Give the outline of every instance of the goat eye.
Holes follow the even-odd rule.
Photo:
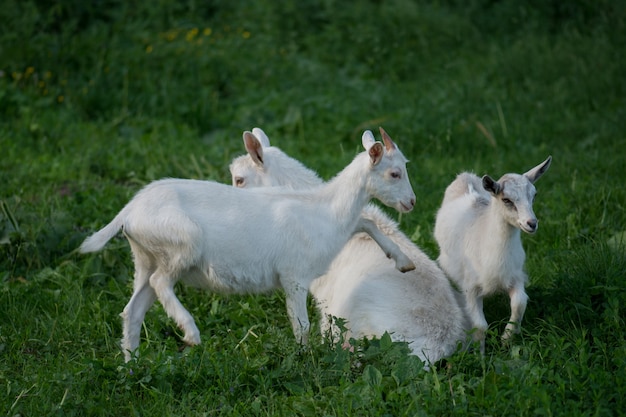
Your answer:
[[[507,198],[503,198],[502,201],[507,207],[514,207],[514,202]]]
[[[401,176],[401,174],[400,173],[396,171],[392,171],[390,174],[391,177],[395,179],[399,179]]]

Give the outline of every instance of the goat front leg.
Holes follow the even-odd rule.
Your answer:
[[[310,326],[307,309],[307,302],[308,288],[294,281],[287,282],[283,282],[282,285],[286,294],[286,303],[288,318],[289,318],[296,341],[303,345],[307,345],[308,341]]]
[[[406,272],[416,269],[415,265],[407,255],[403,253],[397,244],[391,240],[388,236],[381,232],[374,222],[368,219],[361,218],[357,226],[356,232],[363,232],[368,234],[380,247],[388,258],[395,260],[397,269],[402,272]]]
[[[514,333],[520,333],[521,324],[525,310],[527,305],[528,297],[525,291],[523,283],[517,284],[509,290],[511,312],[511,316],[505,328],[502,338],[503,343],[508,343]]]
[[[477,290],[471,291],[465,291],[466,305],[466,310],[471,324],[473,328],[473,332],[472,334],[474,342],[480,342],[480,351],[483,356],[485,352],[485,338],[488,324],[484,315],[483,306],[483,298]]]

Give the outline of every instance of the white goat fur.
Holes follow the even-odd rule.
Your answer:
[[[441,269],[400,231],[397,224],[372,204],[365,207],[362,216],[370,220],[404,252],[416,266],[414,270],[404,273],[399,272],[371,238],[363,233],[354,236],[336,257],[326,274],[315,280],[310,288],[321,313],[321,328],[323,335],[330,331],[334,338],[339,336],[338,329],[332,322],[332,316],[346,319],[348,332],[345,337],[381,337],[387,330],[394,341],[408,341],[410,350],[427,364],[434,362],[453,353],[465,338],[466,323],[453,289]],[[262,146],[244,142],[249,154],[235,158],[230,167],[234,185],[238,187],[257,187],[278,184],[295,188],[306,188],[321,184],[322,180],[313,172],[269,143],[269,139],[261,129],[256,128],[252,131]]]
[[[367,151],[360,154],[328,184],[305,191],[286,190],[278,187],[253,190],[242,190],[214,182],[178,179],[166,179],[153,182],[141,190],[108,225],[85,240],[80,248],[81,252],[99,251],[121,228],[129,241],[135,262],[134,293],[122,314],[123,322],[122,348],[127,362],[138,346],[141,326],[146,312],[157,297],[167,313],[184,331],[183,341],[191,345],[200,344],[200,334],[192,317],[176,297],[173,288],[177,281],[221,293],[259,293],[281,288],[286,292],[287,313],[297,340],[306,344],[310,326],[306,306],[307,293],[311,282],[326,271],[335,255],[354,233],[363,207],[374,197],[401,211],[410,211],[416,199],[406,175],[406,159],[393,142],[385,140],[385,147],[367,130],[363,135],[363,144]],[[389,169],[405,174],[402,178],[388,178]]]
[[[462,173],[447,187],[441,207],[437,214],[434,234],[440,248],[439,264],[452,280],[456,282],[464,294],[466,311],[474,331],[474,340],[480,342],[480,349],[484,354],[484,338],[488,325],[483,312],[483,298],[498,291],[507,291],[510,297],[511,315],[502,337],[505,342],[515,333],[519,333],[528,298],[524,288],[528,277],[524,270],[525,254],[521,241],[520,230],[531,234],[536,232],[538,223],[532,207],[536,191],[534,183],[546,172],[552,162],[549,156],[545,161],[523,174],[505,174],[497,182],[486,174],[482,179],[471,173]]]

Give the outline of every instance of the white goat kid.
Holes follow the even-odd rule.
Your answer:
[[[176,297],[173,288],[177,281],[221,293],[259,293],[281,288],[285,291],[288,316],[296,339],[303,344],[308,340],[309,321],[306,306],[307,293],[312,280],[324,273],[337,253],[354,233],[363,208],[373,197],[405,213],[413,208],[415,197],[406,174],[406,159],[393,142],[385,140],[385,146],[375,141],[371,132],[364,132],[362,141],[366,151],[360,154],[328,184],[308,191],[297,191],[275,188],[241,190],[216,182],[176,179],[167,179],[153,182],[141,190],[108,225],[85,240],[80,248],[81,252],[97,252],[121,229],[131,245],[135,264],[134,293],[123,312],[123,332],[122,347],[127,362],[138,346],[141,326],[146,312],[157,297],[167,313],[184,331],[183,341],[190,345],[200,344],[199,331],[192,317]],[[400,176],[390,176],[389,172],[398,172]]]
[[[233,185],[239,188],[252,188],[268,186],[282,186],[293,190],[306,189],[321,185],[322,181],[315,173],[304,166],[298,161],[284,154],[280,149],[270,146],[269,139],[265,133],[259,128],[254,128],[252,133],[244,132],[243,139],[248,155],[237,158],[231,163],[231,170]],[[360,218],[355,232],[365,232],[376,242],[389,258],[395,260],[397,269],[403,273],[415,269],[415,265],[395,243],[382,233],[374,222],[365,216]],[[397,170],[390,170],[386,175],[392,178],[400,178],[403,173]],[[381,126],[380,131],[385,142],[394,143]]]
[[[454,352],[459,342],[465,339],[465,319],[454,292],[442,270],[400,231],[397,224],[375,206],[367,205],[361,215],[372,222],[405,253],[416,266],[415,270],[401,274],[368,235],[362,233],[353,237],[337,256],[326,273],[312,283],[310,290],[316,301],[321,313],[321,328],[323,335],[330,330],[333,337],[339,337],[338,329],[331,320],[332,316],[346,319],[348,331],[344,337],[381,337],[387,330],[394,341],[407,341],[412,352],[428,365]],[[323,182],[317,174],[269,143],[269,139],[261,129],[255,128],[253,132],[255,137],[243,141],[249,154],[235,158],[230,167],[234,185],[238,187],[253,187],[279,185],[304,189],[317,186]]]
[[[549,169],[552,158],[548,157],[545,161],[522,175],[510,173],[503,176],[497,181],[486,175],[481,178],[467,172],[460,174],[446,189],[442,205],[437,214],[434,234],[440,248],[439,264],[452,280],[456,282],[464,293],[465,307],[474,330],[474,340],[480,342],[480,350],[484,353],[485,333],[488,326],[483,310],[483,298],[498,291],[507,291],[510,297],[511,315],[502,337],[505,342],[515,333],[519,333],[528,298],[524,288],[528,277],[524,270],[525,254],[521,241],[520,230],[533,235],[537,230],[538,222],[533,210],[533,202],[537,191],[533,184]]]

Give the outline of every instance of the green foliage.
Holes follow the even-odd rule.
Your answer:
[[[0,9],[0,369],[0,412],[6,415],[464,415],[623,415],[626,353],[623,331],[626,300],[626,201],[623,121],[626,117],[625,1],[408,0],[341,2],[335,0],[208,2],[161,0],[156,2],[7,0]],[[176,289],[201,329],[202,345],[182,350],[181,336],[158,304],[147,313],[138,359],[124,365],[118,344],[121,333],[119,315],[132,292],[132,260],[125,239],[115,239],[99,254],[84,257],[74,251],[88,234],[105,225],[144,184],[162,177],[205,178],[229,183],[229,160],[242,153],[241,131],[262,126],[274,143],[328,179],[347,164],[358,149],[361,132],[383,125],[410,160],[409,169],[420,207],[399,219],[401,228],[433,258],[438,254],[432,235],[433,220],[445,186],[463,169],[494,175],[524,171],[552,154],[554,165],[540,183],[535,209],[542,225],[535,236],[525,236],[530,301],[521,335],[507,348],[498,340],[509,312],[506,295],[485,301],[490,328],[485,358],[473,351],[461,351],[427,370],[387,335],[378,340],[350,340],[351,350],[342,349],[343,340],[324,344],[314,328],[312,346],[303,350],[293,341],[282,294],[226,297],[182,287]],[[313,323],[319,317],[311,303]]]

